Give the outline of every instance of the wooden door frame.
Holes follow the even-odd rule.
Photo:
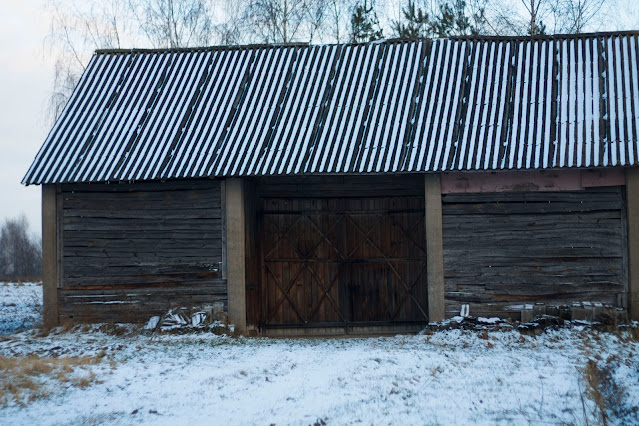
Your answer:
[[[266,267],[266,261],[264,251],[264,246],[256,247],[259,251],[259,294],[258,298],[260,302],[259,317],[256,325],[261,329],[268,328],[283,328],[290,327],[294,328],[305,327],[324,327],[325,323],[314,323],[307,325],[302,323],[289,325],[285,324],[266,324],[271,319],[268,312],[264,309],[269,301],[266,289],[265,274],[267,274]],[[406,277],[403,277],[401,273],[397,272],[396,268],[389,259],[382,264],[387,264],[389,269],[393,272],[395,277],[399,273],[397,286],[400,286],[401,300],[400,305],[404,306],[407,303],[415,302],[418,306],[417,309],[421,311],[425,318],[416,322],[423,324],[429,322],[428,311],[428,302],[419,302],[413,294],[415,284],[411,283],[405,284]],[[353,323],[351,321],[350,297],[347,286],[341,285],[337,288],[338,294],[339,308],[334,308],[339,310],[338,314],[342,320],[337,323],[331,323],[330,326],[343,328],[347,335],[352,325],[356,326],[360,326],[366,321],[360,321]],[[264,237],[263,232],[262,225],[265,219],[265,211],[263,207],[263,201],[273,197],[263,197],[258,189],[255,194],[257,201],[255,220],[258,223],[257,228],[259,233],[258,241]],[[350,262],[346,258],[344,262],[339,262],[336,280],[347,282],[342,278],[346,272],[343,266]],[[370,325],[391,325],[396,320],[390,319],[370,322]],[[424,260],[425,265],[419,274],[421,276],[422,274],[426,275],[425,280],[427,285],[428,274],[422,270],[427,267],[428,257],[426,256]],[[362,234],[362,241],[358,243],[358,247],[367,239],[366,230],[359,230]],[[285,303],[288,299],[288,295],[282,295],[278,302],[278,307],[281,303]],[[427,244],[424,236],[423,246],[419,249],[425,254],[427,249]],[[283,288],[281,284],[277,284],[280,288],[280,292],[288,292],[288,287]],[[318,198],[331,198],[329,199],[352,198],[350,197],[324,197],[318,196]],[[392,198],[394,194],[383,194],[383,198]],[[344,217],[348,219],[350,217],[347,211],[343,211]],[[286,234],[291,231],[292,228],[279,232]],[[319,281],[316,283],[322,287],[320,290],[327,291]],[[398,320],[397,324],[404,322],[408,323],[412,321],[406,321]],[[326,235],[319,235],[320,239],[325,239]],[[300,258],[300,262],[304,262],[303,254]],[[381,259],[386,256],[380,251]],[[321,296],[319,304],[324,299],[324,295]],[[297,222],[296,220],[290,227],[294,227]],[[412,240],[412,244],[420,245]],[[302,266],[298,273],[306,266]],[[289,198],[286,195],[281,198]],[[306,219],[313,221],[310,217]],[[300,313],[296,314],[302,318]],[[310,195],[309,198],[316,198]],[[376,250],[381,250],[378,246]],[[426,221],[425,216],[421,215]],[[336,215],[340,212],[334,212]],[[381,195],[377,194],[378,198]],[[279,198],[275,196],[273,198]],[[282,214],[286,214],[284,211]],[[288,303],[294,303],[290,301]],[[398,311],[394,317],[397,315]]]

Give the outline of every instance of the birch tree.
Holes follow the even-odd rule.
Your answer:
[[[206,45],[210,43],[213,33],[213,24],[211,18],[211,4],[205,0],[129,0],[129,5],[135,17],[146,37],[154,47],[159,48],[165,47],[174,48]]]
[[[325,18],[327,2],[323,0],[248,0],[245,6],[244,24],[248,34],[254,34],[259,42],[272,43],[312,42],[321,28]]]
[[[50,0],[47,4],[51,17],[50,30],[45,42],[55,59],[53,88],[49,103],[48,111],[52,122],[56,120],[67,102],[93,52],[97,49],[112,49],[126,47],[183,47],[207,45],[213,41],[215,30],[212,20],[212,6],[209,0],[112,0],[91,1],[75,0]]]
[[[86,3],[74,1],[50,0],[47,5],[51,16],[49,33],[45,42],[55,59],[53,88],[48,107],[49,118],[55,121],[66,104],[94,50],[100,48],[122,48],[123,35],[129,30],[130,21],[123,1],[113,0],[106,0],[100,3],[94,2]]]
[[[558,22],[557,28],[560,32],[567,33],[582,33],[588,31],[590,25],[594,22],[595,18],[603,12],[608,5],[606,0],[557,0],[554,6],[554,13]]]

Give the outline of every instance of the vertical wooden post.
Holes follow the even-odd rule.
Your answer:
[[[626,168],[626,175],[627,213],[628,230],[627,234],[628,252],[628,264],[629,268],[628,275],[628,315],[631,320],[639,320],[639,168]]]
[[[58,213],[56,197],[56,186],[47,184],[49,185],[42,185],[42,251],[43,273],[43,322],[45,327],[52,327],[57,326],[59,322],[58,311],[58,232]]]
[[[226,196],[226,247],[228,302],[228,313],[230,322],[240,331],[246,331],[246,293],[245,230],[245,219],[244,180],[237,178],[231,178],[226,180],[225,192]]]
[[[427,259],[428,299],[428,313],[430,322],[435,322],[445,320],[445,313],[443,263],[442,211],[441,196],[441,183],[439,174],[425,174],[425,220]]]

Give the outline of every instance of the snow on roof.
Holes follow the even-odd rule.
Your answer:
[[[98,50],[22,182],[28,184],[146,180],[205,177],[296,174],[404,173],[458,170],[497,170],[633,166],[639,162],[639,91],[638,32],[528,38],[475,37],[411,41],[391,40],[367,44],[251,46],[164,50]]]

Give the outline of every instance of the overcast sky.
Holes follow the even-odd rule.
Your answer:
[[[6,218],[15,217],[23,213],[27,216],[34,232],[40,234],[40,186],[23,187],[20,183],[38,150],[46,137],[51,124],[46,121],[45,109],[52,85],[53,75],[53,59],[45,52],[44,42],[49,26],[49,18],[44,11],[44,0],[1,0],[0,8],[0,126],[0,222]],[[639,28],[639,0],[618,0],[621,7],[615,9],[621,14],[614,22],[604,23],[604,29],[630,28]]]
[[[50,126],[45,120],[45,106],[51,88],[53,65],[50,58],[44,55],[43,41],[47,33],[48,19],[43,13],[42,4],[44,0],[2,0],[0,6],[0,121],[0,221],[25,213],[34,231],[40,234],[40,186],[23,187],[20,182],[45,138]]]

